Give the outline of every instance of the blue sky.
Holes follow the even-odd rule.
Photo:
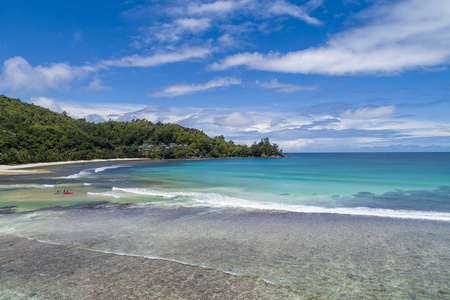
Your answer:
[[[109,120],[129,121],[137,118],[178,124],[200,129],[211,136],[221,135],[238,143],[245,144],[268,137],[286,152],[395,151],[450,151],[450,0],[408,0],[394,1],[348,0],[220,0],[200,1],[156,0],[102,1],[16,0],[0,2],[0,17],[2,24],[0,35],[0,93],[61,112],[66,111],[73,117],[98,122]]]

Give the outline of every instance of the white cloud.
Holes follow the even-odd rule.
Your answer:
[[[274,15],[288,15],[302,20],[308,23],[316,25],[321,25],[322,23],[321,21],[308,15],[308,11],[316,8],[321,5],[322,1],[318,1],[316,0],[308,2],[305,6],[299,6],[292,4],[288,3],[284,0],[275,1],[267,11]]]
[[[103,85],[103,81],[97,78],[91,82],[87,88],[89,90],[97,91],[104,90],[110,90],[111,88],[107,86]]]
[[[286,123],[286,119],[281,117],[277,117],[273,119],[272,119],[270,123],[270,127],[273,127],[284,124]]]
[[[119,116],[130,112],[134,112],[144,108],[147,106],[122,103],[109,103],[105,104],[99,103],[83,104],[85,105],[78,104],[78,101],[62,101],[47,97],[41,97],[30,97],[29,102],[39,106],[44,107],[56,112],[61,113],[65,111],[71,116],[75,118],[86,118],[90,121],[99,122],[110,119],[116,120]]]
[[[237,128],[250,126],[254,124],[254,122],[251,116],[246,113],[240,112],[234,112],[225,117],[218,117],[214,119],[214,123],[219,126],[232,127]]]
[[[84,67],[72,67],[64,63],[57,63],[46,66],[39,65],[35,67],[31,66],[26,59],[17,56],[6,60],[3,66],[3,71],[0,77],[0,88],[5,89],[9,89],[15,91],[42,91],[48,89],[56,89],[69,86],[67,85],[75,79],[84,77],[89,71],[93,71],[88,66]]]
[[[192,18],[182,18],[184,19],[179,19],[175,20],[175,24],[177,24],[179,28],[180,28],[185,31],[188,31],[194,33],[202,32],[206,30],[211,27],[210,20],[209,18],[202,18],[198,19]]]
[[[211,20],[208,18],[179,18],[170,23],[158,24],[147,28],[145,32],[145,36],[144,40],[146,43],[150,43],[155,40],[162,42],[176,42],[182,39],[185,35],[190,34],[195,34],[197,35],[206,31],[211,27]]]
[[[314,144],[314,140],[308,139],[296,139],[294,140],[277,141],[273,140],[270,142],[276,142],[279,146],[279,148],[283,150],[284,153],[289,152],[296,152],[301,151],[306,147],[309,145]]]
[[[149,21],[150,26],[141,28],[141,34],[134,37],[134,44],[139,47],[143,45],[175,45],[179,43],[190,43],[194,45],[200,40],[206,41],[202,34],[211,29],[218,29],[221,33],[220,40],[209,35],[206,39],[214,43],[225,44],[229,47],[233,45],[239,45],[238,38],[257,30],[267,33],[273,31],[282,29],[281,21],[277,26],[267,25],[276,19],[296,18],[316,26],[322,22],[308,14],[321,5],[322,0],[312,0],[301,6],[296,5],[284,0],[229,0],[203,1],[178,1],[174,4],[169,2],[159,5],[151,4],[147,6],[139,6],[123,14],[130,18],[139,18]],[[250,23],[251,27],[245,29]],[[235,29],[244,29],[239,31]]]
[[[130,56],[123,57],[118,59],[113,59],[100,62],[100,66],[109,67],[109,66],[120,67],[154,67],[159,65],[190,60],[195,59],[203,58],[210,54],[213,51],[209,48],[205,48],[198,47],[194,48],[182,48],[178,50],[173,52],[159,53],[147,56],[134,55]]]
[[[395,105],[390,105],[390,106],[368,107],[361,107],[357,109],[353,110],[346,110],[341,116],[342,118],[347,119],[373,119],[391,116],[395,111],[396,109]]]
[[[38,106],[46,108],[51,110],[55,112],[61,113],[64,111],[61,107],[59,103],[56,99],[52,98],[45,97],[41,96],[42,97],[32,97],[30,98],[30,102]]]
[[[241,83],[241,80],[236,78],[230,77],[223,78],[217,78],[203,84],[182,84],[166,87],[163,91],[157,92],[153,94],[149,94],[149,96],[156,97],[172,97],[190,94],[214,88],[221,87],[225,87],[233,85],[237,85]]]
[[[232,47],[238,44],[238,43],[233,37],[233,36],[227,33],[224,34],[218,38],[218,42],[223,46]]]
[[[0,73],[0,89],[24,92],[40,92],[49,89],[54,89],[69,88],[71,83],[77,80],[83,79],[93,73],[95,73],[100,69],[106,69],[110,67],[153,67],[165,64],[204,58],[213,51],[207,47],[196,47],[192,48],[186,47],[182,47],[175,51],[162,53],[146,56],[133,55],[117,59],[105,60],[94,66],[86,65],[78,67],[73,67],[65,63],[56,63],[45,66],[39,65],[35,67],[31,66],[26,59],[17,56],[6,60],[3,65],[2,73]],[[103,85],[101,80],[97,78],[91,81],[87,89],[94,90],[100,90],[111,89]]]
[[[60,106],[72,116],[76,118],[81,118],[86,117],[89,115],[98,115],[102,117],[106,120],[112,119],[115,120],[119,116],[126,113],[139,110],[146,106],[142,105],[122,103],[105,103],[107,104],[99,103],[94,103],[83,106],[78,104],[73,104],[73,102],[64,102],[60,101]]]
[[[237,1],[226,1],[220,0],[215,2],[205,3],[190,3],[187,7],[185,11],[187,15],[204,16],[208,16],[215,15],[220,18],[224,18],[231,14],[235,14],[239,15],[248,14],[269,19],[275,16],[284,16],[286,15],[300,19],[308,23],[317,25],[322,23],[319,20],[308,15],[313,10],[322,4],[323,0],[312,0],[301,6],[289,3],[285,0],[267,1],[243,0]]]
[[[274,89],[281,92],[290,93],[302,90],[313,90],[317,88],[316,86],[305,86],[293,84],[280,83],[277,79],[273,79],[273,80],[266,82],[264,82],[256,81],[256,85],[264,89]]]
[[[91,122],[97,123],[101,123],[106,121],[104,117],[98,114],[88,114],[90,115],[85,116],[86,121]]]
[[[377,5],[361,13],[361,17],[368,19],[367,25],[354,29],[350,29],[331,37],[325,46],[282,54],[277,52],[267,54],[255,53],[243,53],[230,56],[218,63],[214,63],[211,68],[217,70],[222,70],[241,65],[246,66],[251,69],[292,73],[337,75],[380,72],[387,73],[398,72],[419,67],[428,67],[449,63],[450,53],[450,1],[442,0],[431,1],[421,0],[409,0],[381,5]]]
[[[187,13],[190,15],[226,14],[234,11],[242,7],[249,2],[253,2],[248,0],[236,1],[225,1],[219,0],[221,1],[217,1],[209,3],[192,3],[187,6]]]

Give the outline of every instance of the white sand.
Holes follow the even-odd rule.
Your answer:
[[[71,164],[82,163],[97,162],[118,161],[141,160],[146,160],[141,158],[127,158],[125,159],[101,159],[89,160],[67,161],[55,162],[35,163],[31,164],[9,165],[0,165],[0,175],[11,175],[26,174],[47,173],[51,171],[46,170],[37,170],[34,168],[57,165]]]

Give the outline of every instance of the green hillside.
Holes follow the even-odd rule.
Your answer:
[[[187,128],[173,124],[154,123],[144,120],[136,120],[132,122],[119,122],[111,121],[97,124],[74,119],[64,114],[56,113],[44,108],[23,102],[0,95],[0,164],[8,164],[90,159],[129,158],[149,157],[154,158],[183,158],[204,157],[208,158],[231,157],[252,157],[281,156],[281,152],[276,144],[271,144],[267,138],[251,146],[235,145],[232,141],[226,142],[223,136],[211,138],[200,130]],[[146,148],[141,147],[145,143]]]

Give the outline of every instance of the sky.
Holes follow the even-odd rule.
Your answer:
[[[144,119],[154,122],[171,123],[202,130],[211,137],[222,135],[236,143],[248,145],[267,137],[286,152],[355,152],[450,151],[450,0],[210,0],[206,1],[152,0],[66,0],[0,0],[0,94],[61,112],[66,111],[70,116],[96,122]]]

